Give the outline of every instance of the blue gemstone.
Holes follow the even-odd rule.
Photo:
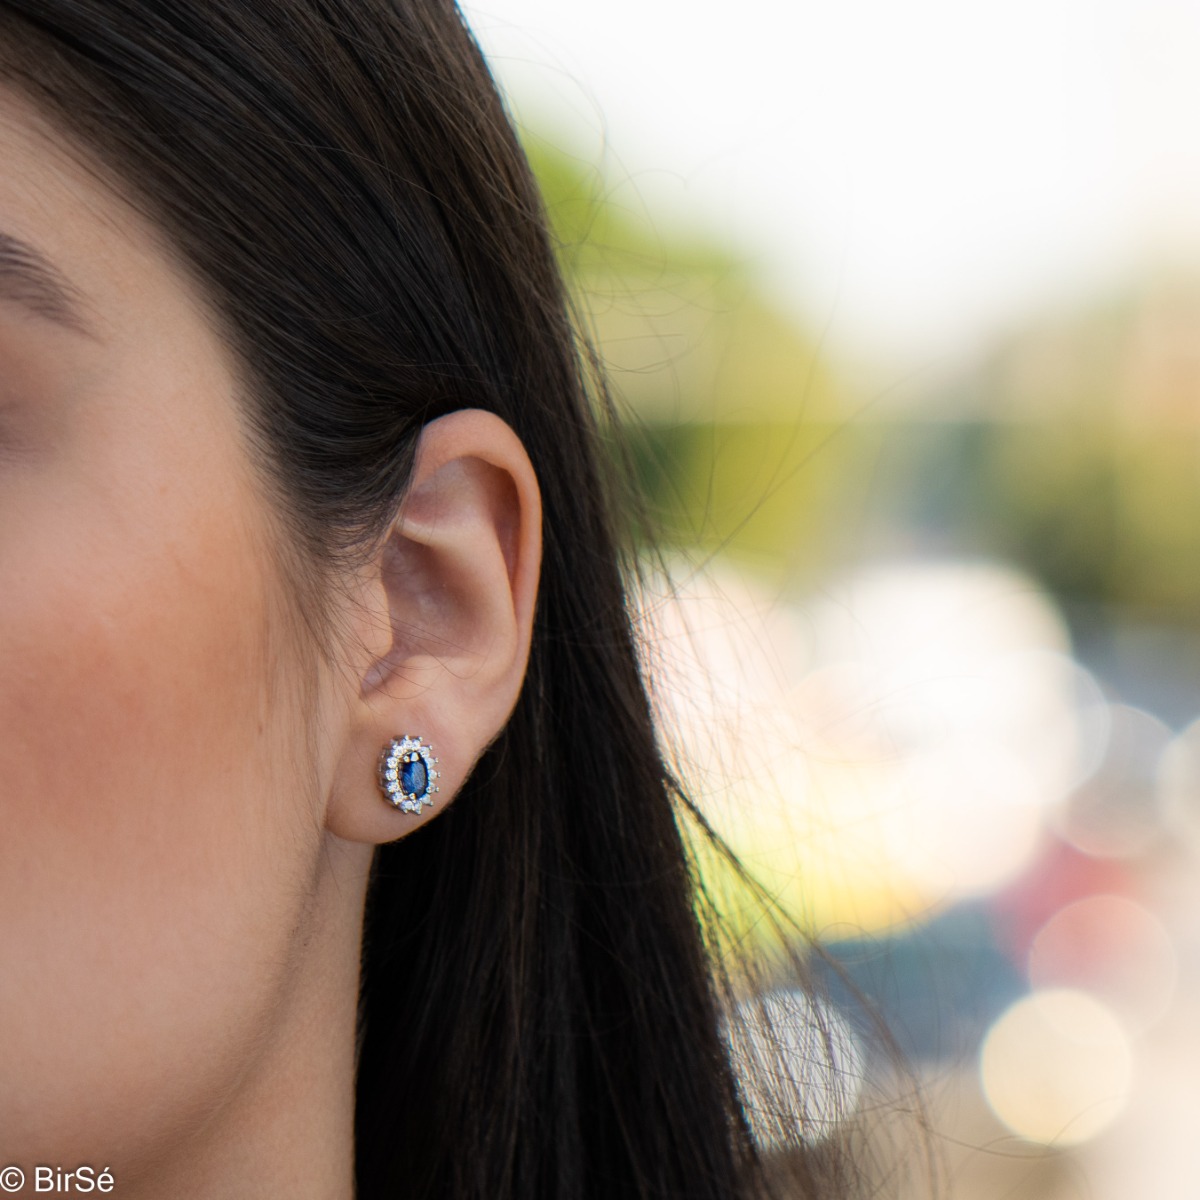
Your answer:
[[[419,757],[414,761],[406,761],[401,764],[400,771],[400,781],[403,792],[407,795],[414,795],[418,798],[422,797],[428,788],[428,774],[424,763]]]

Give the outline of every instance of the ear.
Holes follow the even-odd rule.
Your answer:
[[[365,575],[356,639],[358,655],[348,679],[350,716],[326,811],[326,829],[349,841],[381,843],[399,838],[430,819],[449,803],[486,747],[499,734],[517,701],[528,660],[541,559],[541,503],[536,477],[522,442],[497,415],[481,410],[459,410],[429,423],[420,435],[410,487],[400,511]],[[385,800],[378,783],[379,754],[393,737],[420,736],[438,759],[438,791],[418,813],[404,812]]]

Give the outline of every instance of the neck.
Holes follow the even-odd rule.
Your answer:
[[[358,984],[363,904],[371,848],[330,838],[305,928],[294,937],[295,954],[269,1030],[225,1100],[200,1128],[186,1132],[136,1178],[117,1178],[118,1194],[125,1200],[157,1200],[168,1195],[207,1200],[235,1196],[242,1200],[354,1200],[354,1123]]]

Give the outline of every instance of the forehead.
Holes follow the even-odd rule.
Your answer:
[[[164,322],[210,324],[198,291],[174,262],[163,234],[122,195],[114,176],[70,135],[61,131],[18,90],[0,84],[0,266],[21,262],[27,269],[19,285],[9,287],[9,301],[41,301],[42,312],[57,305],[62,293],[97,339],[117,349],[135,326],[143,331]],[[36,311],[39,304],[25,304]]]
[[[20,289],[27,281],[18,279],[7,297],[0,285],[0,411],[19,412],[22,425],[59,429],[58,458],[74,463],[72,479],[85,469],[96,488],[109,492],[122,488],[139,520],[162,504],[162,497],[186,484],[192,492],[235,487],[249,506],[260,499],[259,472],[247,441],[236,358],[220,335],[198,289],[167,248],[165,235],[135,208],[79,146],[45,119],[25,97],[0,85],[0,236],[21,245],[69,298],[86,323],[85,333],[40,311]],[[272,515],[266,502],[256,504],[268,534]],[[182,466],[209,461],[212,469],[199,474]]]

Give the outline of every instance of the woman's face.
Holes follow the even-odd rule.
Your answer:
[[[0,1160],[113,1166],[145,1160],[214,1113],[255,1061],[270,1053],[286,1005],[296,1003],[295,954],[309,935],[310,900],[323,842],[317,802],[327,767],[303,740],[300,699],[313,679],[298,652],[271,546],[278,535],[242,440],[228,358],[182,274],[173,268],[149,226],[70,157],[22,99],[0,89],[0,800]]]

